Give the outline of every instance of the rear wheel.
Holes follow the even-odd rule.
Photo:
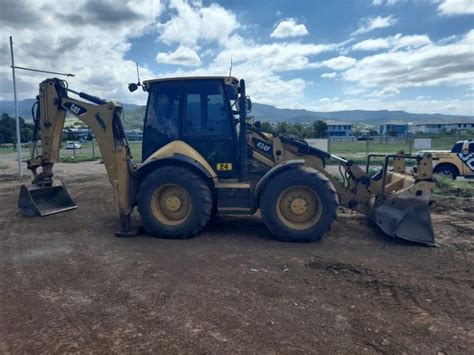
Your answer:
[[[454,166],[446,164],[441,164],[443,165],[436,166],[433,172],[439,175],[448,177],[454,180],[456,179],[459,174],[457,168],[454,167]]]
[[[336,217],[336,212],[338,204],[338,198],[333,186],[326,177],[312,168],[304,167],[299,167],[281,173],[272,179],[262,193],[260,200],[260,206],[263,220],[270,231],[280,240],[294,242],[312,242],[320,239],[329,229]]]
[[[169,238],[188,238],[200,232],[207,224],[210,218],[212,210],[212,195],[209,186],[200,176],[185,168],[174,166],[167,166],[158,169],[145,178],[140,187],[138,198],[138,207],[144,226],[149,233],[156,237]]]

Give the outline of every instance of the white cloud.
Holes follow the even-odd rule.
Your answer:
[[[394,25],[398,21],[391,15],[387,17],[383,17],[377,16],[379,17],[364,18],[359,25],[359,29],[352,33],[351,36],[355,36],[360,34],[367,33],[376,29],[389,27]]]
[[[355,45],[352,46],[353,51],[354,50],[373,51],[382,49],[386,49],[390,47],[389,41],[385,38],[378,38],[376,39],[368,39],[355,44]]]
[[[444,0],[439,4],[438,11],[443,15],[455,15],[474,14],[474,0]]]
[[[375,91],[371,94],[368,96],[383,97],[390,97],[398,95],[401,92],[396,88],[387,87],[382,89],[383,90]]]
[[[206,66],[192,70],[185,70],[179,69],[162,75],[167,76],[194,75],[226,75],[229,71],[230,58],[233,58],[233,64],[232,75],[246,79],[249,94],[255,102],[277,105],[278,107],[299,108],[304,107],[304,91],[310,83],[302,78],[283,79],[280,73],[310,68],[312,63],[310,61],[312,57],[324,52],[338,50],[338,45],[334,44],[319,45],[315,44],[304,44],[296,42],[282,42],[267,44],[256,44],[237,35],[233,35],[213,61]]]
[[[191,66],[197,66],[201,65],[201,61],[199,56],[195,50],[186,47],[180,46],[174,52],[166,53],[157,53],[156,60],[158,64],[162,63],[178,65]]]
[[[321,78],[329,79],[333,79],[337,77],[337,73],[335,72],[331,72],[329,73],[323,73],[321,76]]]
[[[372,5],[375,6],[379,6],[383,4],[384,4],[384,0],[372,0]],[[386,0],[385,3],[385,4],[389,6],[394,5],[400,1],[401,0]]]
[[[404,50],[382,53],[366,57],[360,60],[351,68],[342,73],[342,77],[349,81],[356,82],[363,87],[391,87],[395,88],[449,85],[461,85],[472,84],[474,76],[474,63],[472,59],[474,55],[474,30],[472,30],[456,42],[445,44],[429,44],[417,49],[411,48]]]
[[[412,35],[404,36],[400,34],[396,34],[395,36],[391,36],[383,38],[372,39],[368,39],[355,44],[351,49],[355,50],[376,51],[377,50],[390,48],[392,50],[396,50],[402,48],[415,48],[423,46],[431,43],[429,37],[425,35]]]
[[[303,36],[310,34],[304,24],[297,24],[295,19],[289,18],[278,23],[278,24],[272,33],[271,33],[270,37],[275,38],[283,38]]]
[[[357,60],[353,58],[344,56],[340,56],[338,57],[332,58],[316,64],[313,66],[318,67],[327,67],[334,70],[343,70],[351,67],[356,64]]]
[[[136,81],[135,62],[124,58],[131,46],[130,39],[142,35],[152,27],[162,10],[160,3],[152,0],[138,0],[116,3],[91,1],[57,2],[53,3],[47,0],[5,0],[0,15],[2,25],[2,33],[12,34],[15,45],[16,61],[20,66],[49,70],[74,73],[76,77],[67,79],[71,86],[106,98],[112,98],[130,102],[143,99],[144,94],[137,93],[132,96],[128,91],[126,83]],[[11,73],[8,55],[8,37],[1,35],[0,74],[0,100],[12,100],[11,87]],[[37,92],[39,82],[52,75],[18,71],[18,98],[33,97]],[[143,77],[149,77],[153,75],[150,70],[142,66],[140,70]]]
[[[229,42],[226,48],[219,53],[214,60],[214,64],[218,67],[228,67],[231,57],[234,63],[245,63],[264,71],[278,72],[303,69],[311,67],[310,58],[324,52],[336,50],[339,46],[332,44],[323,45],[309,44],[305,44],[294,42],[264,44],[260,44],[251,43],[237,36],[233,36]]]
[[[445,85],[472,85],[474,33],[431,44],[428,37],[398,35],[377,39],[387,43],[386,52],[357,60],[344,53],[343,47],[349,50],[355,41],[354,37],[338,44],[301,43],[291,39],[260,44],[244,30],[249,24],[239,24],[235,13],[218,5],[195,1],[190,4],[176,0],[171,1],[165,17],[157,0],[135,0],[115,4],[88,0],[52,4],[47,0],[3,0],[8,2],[0,14],[3,32],[12,34],[16,43],[17,63],[29,67],[73,72],[77,77],[70,79],[71,87],[104,97],[118,99],[124,102],[144,102],[146,93],[128,93],[126,83],[136,81],[135,63],[127,58],[132,47],[132,39],[146,33],[157,37],[158,43],[150,41],[150,46],[170,45],[157,51],[157,62],[180,65],[165,74],[160,67],[155,72],[142,64],[140,68],[142,79],[160,76],[199,75],[228,75],[231,57],[234,62],[233,75],[246,79],[249,93],[255,101],[290,108],[340,108],[377,108],[414,110],[431,112],[449,110],[453,113],[473,114],[472,99],[464,99],[395,101],[396,90],[412,86]],[[307,88],[319,74],[325,79],[336,79],[345,86],[343,95],[362,95],[364,100],[351,99],[343,100],[333,98],[324,102],[307,102]],[[8,37],[2,35],[0,45],[0,99],[11,100],[11,74],[9,60]],[[18,73],[19,98],[33,97],[37,92],[38,83],[50,75]],[[382,21],[367,21],[365,28],[382,28]],[[327,73],[308,73],[313,68],[330,68]],[[370,47],[370,43],[363,41],[356,45]],[[36,55],[22,52],[20,45]],[[328,60],[321,60],[322,52]],[[396,21],[389,15],[390,22]]]
[[[169,10],[176,11],[176,15],[164,23],[157,24],[158,31],[160,32],[159,39],[165,43],[169,44],[176,43],[192,48],[196,47],[199,41],[212,42],[216,42],[223,45],[228,38],[239,26],[235,15],[231,12],[216,4],[212,4],[207,7],[198,2],[191,4],[183,0],[170,0]]]

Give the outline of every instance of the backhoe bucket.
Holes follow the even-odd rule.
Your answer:
[[[18,203],[19,208],[25,216],[45,216],[58,213],[63,212],[77,208],[77,206],[70,196],[64,185],[60,185],[48,187],[33,186],[29,188],[23,184],[20,189],[20,193]]]
[[[414,197],[407,197],[403,196],[395,196],[387,200],[375,209],[375,222],[384,232],[390,236],[428,245],[435,246],[435,238],[433,229],[427,200]]]

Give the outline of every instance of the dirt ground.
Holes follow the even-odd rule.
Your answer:
[[[433,207],[434,226],[439,248],[424,247],[386,237],[360,215],[342,211],[332,229],[321,242],[310,244],[293,244],[274,241],[259,218],[221,218],[213,221],[201,235],[189,240],[160,240],[143,235],[130,239],[114,238],[117,221],[110,187],[102,165],[96,163],[58,164],[56,174],[67,182],[71,194],[79,206],[78,210],[43,218],[28,218],[21,216],[16,207],[19,182],[11,179],[6,169],[0,173],[0,215],[0,353],[112,352],[211,353],[234,352],[257,353],[420,353],[433,354],[472,353],[474,346],[474,200],[454,198],[441,199]]]

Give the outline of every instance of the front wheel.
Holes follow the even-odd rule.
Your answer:
[[[151,234],[156,237],[172,239],[178,238],[182,239],[190,237],[198,233],[208,224],[212,211],[212,193],[207,183],[198,175],[188,169],[178,166],[165,166],[158,169],[146,177],[140,187],[138,198],[138,207],[145,229]]]
[[[273,178],[263,192],[260,199],[260,207],[263,220],[268,228],[279,240],[291,242],[313,242],[318,240],[328,231],[336,217],[338,202],[337,194],[332,184],[324,175],[309,167],[299,167],[282,172]]]

